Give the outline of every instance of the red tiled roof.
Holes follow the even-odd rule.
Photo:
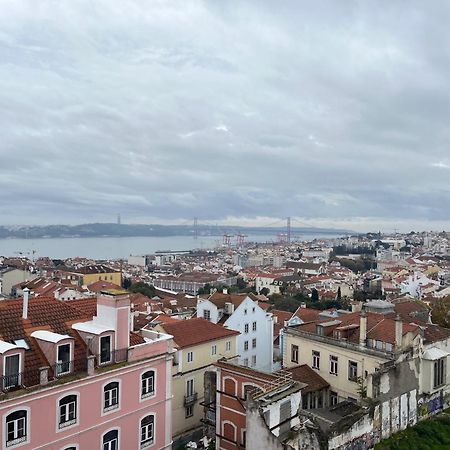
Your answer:
[[[294,313],[292,316],[293,317],[295,316],[299,318],[304,322],[309,322],[317,320],[321,311],[311,308],[305,308],[299,307]]]
[[[237,335],[240,333],[236,331],[227,329],[220,325],[215,324],[202,318],[194,318],[186,320],[180,320],[170,323],[165,323],[160,325],[164,330],[167,333],[174,337],[174,341],[179,348],[183,348],[201,344],[210,341]]]
[[[145,343],[145,341],[143,337],[137,333],[131,332],[130,335],[130,346],[133,346]]]
[[[85,298],[66,301],[66,303],[75,308],[76,308],[88,316],[91,317],[95,316],[97,313],[97,299],[94,297],[90,298]]]
[[[275,309],[271,311],[270,311],[276,318],[277,316],[277,323],[283,325],[285,321],[289,320],[292,316],[293,315],[292,312],[284,311]]]
[[[286,370],[292,373],[294,381],[299,381],[307,384],[307,387],[302,389],[302,393],[320,390],[329,387],[329,383],[325,380],[315,371],[306,364],[301,365],[287,369]]]

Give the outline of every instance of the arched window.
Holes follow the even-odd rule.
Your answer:
[[[20,410],[12,413],[6,416],[6,447],[9,447],[27,441],[27,410]]]
[[[59,421],[58,425],[60,429],[74,424],[77,422],[77,396],[73,394],[74,395],[68,395],[59,400]]]
[[[236,429],[234,425],[228,422],[225,422],[223,425],[223,434],[225,438],[233,442],[237,441],[236,440]]]
[[[141,379],[141,398],[143,398],[151,396],[155,394],[155,372],[154,370],[150,370],[142,374]]]
[[[104,386],[104,401],[103,408],[104,412],[109,411],[115,409],[119,407],[119,382],[111,382]]]
[[[118,430],[112,430],[108,432],[103,436],[102,445],[102,449],[105,450],[118,450],[119,448],[119,443]]]
[[[144,448],[154,443],[154,415],[148,415],[141,420],[140,427],[141,425],[140,444],[141,448]]]
[[[233,379],[229,378],[225,378],[224,381],[224,392],[227,394],[235,396],[236,394],[236,383]]]

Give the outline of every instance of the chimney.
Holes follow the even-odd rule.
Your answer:
[[[24,320],[28,319],[28,310],[29,296],[29,292],[30,292],[28,288],[24,288],[26,289],[23,289],[23,310],[22,317]]]
[[[366,345],[367,331],[367,314],[365,310],[362,310],[360,314],[360,325],[359,329],[360,333],[359,341],[361,346],[365,346]]]
[[[222,290],[223,294],[228,294],[228,289],[227,288],[223,288],[223,292]]]
[[[395,321],[395,345],[396,349],[401,349],[402,345],[403,335],[403,323],[399,315],[397,315]]]

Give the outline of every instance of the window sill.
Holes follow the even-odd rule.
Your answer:
[[[141,398],[142,400],[145,399],[152,398],[156,396],[156,395],[155,391],[150,392],[145,394],[141,394]]]
[[[60,430],[65,429],[77,424],[77,419],[73,419],[62,423],[59,423],[58,427]]]
[[[329,372],[330,376],[331,375],[337,376],[338,374],[337,373]]]
[[[119,404],[115,404],[104,408],[103,411],[103,413],[107,413],[114,410],[119,409]]]
[[[143,449],[148,448],[152,446],[153,446],[154,442],[152,439],[151,441],[145,442],[140,444],[140,449]]]

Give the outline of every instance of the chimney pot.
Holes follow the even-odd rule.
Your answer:
[[[23,311],[22,318],[26,320],[27,318],[28,320],[28,312],[29,294],[30,290],[28,288],[24,288],[26,289],[23,289]]]

